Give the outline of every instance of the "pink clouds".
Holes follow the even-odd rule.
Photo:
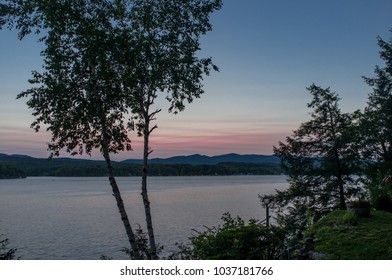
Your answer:
[[[228,120],[198,121],[194,118],[190,119],[179,119],[175,120],[162,118],[162,121],[158,121],[159,128],[153,132],[150,138],[150,146],[154,152],[150,156],[164,158],[178,155],[203,154],[209,156],[228,153],[249,154],[273,154],[272,147],[278,145],[278,140],[284,140],[286,136],[290,134],[291,130],[284,125],[271,122],[264,122],[253,120]],[[50,133],[42,131],[38,133],[34,133],[32,129],[16,127],[17,128],[8,128],[3,126],[0,130],[0,152],[8,154],[24,154],[44,158],[48,156],[47,143],[50,139]],[[113,160],[120,160],[132,158],[141,158],[143,149],[143,138],[136,136],[136,132],[131,134],[133,152],[122,152],[113,156]],[[99,151],[94,151],[91,158],[95,159],[103,159]],[[71,156],[63,151],[60,156],[66,157]],[[76,158],[90,158],[87,154]]]
[[[272,147],[278,144],[277,139],[283,139],[287,135],[283,133],[263,133],[249,133],[245,134],[229,133],[222,133],[210,134],[208,133],[196,135],[183,135],[179,134],[173,135],[163,135],[159,133],[156,135],[152,135],[150,146],[154,151],[151,156],[154,157],[167,157],[179,155],[187,155],[197,153],[207,155],[215,155],[228,153],[251,154],[272,154]],[[142,139],[133,139],[133,147],[134,151],[128,155],[132,157],[140,157],[142,149]]]

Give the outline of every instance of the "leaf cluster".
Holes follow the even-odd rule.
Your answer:
[[[40,34],[40,41],[46,45],[41,54],[44,58],[43,72],[34,71],[30,83],[35,86],[19,94],[17,98],[29,98],[27,104],[36,118],[31,126],[38,132],[43,124],[52,135],[48,148],[56,157],[62,149],[72,154],[90,153],[94,149],[105,148],[114,153],[125,150],[131,150],[131,142],[128,135],[130,130],[136,129],[141,135],[146,119],[152,119],[159,110],[150,114],[147,109],[153,104],[158,92],[166,92],[170,105],[169,111],[175,112],[182,111],[185,107],[185,102],[191,102],[203,93],[202,84],[203,75],[209,75],[211,70],[218,70],[210,58],[200,58],[196,55],[200,49],[199,37],[212,29],[209,19],[210,13],[221,8],[222,4],[220,0],[203,1],[199,0],[185,1],[129,0],[105,1],[79,0],[70,2],[61,0],[38,1],[22,0],[9,0],[3,6],[7,8],[6,14],[9,26],[17,28],[21,39],[31,33]]]
[[[2,239],[2,235],[3,236],[1,233],[0,238],[0,260],[11,260],[16,258],[15,254],[17,249],[14,248],[8,249],[9,241],[6,237],[6,239]]]
[[[141,259],[146,260],[151,260],[152,258],[151,252],[148,240],[147,233],[144,232],[140,225],[138,225],[138,227],[135,231],[135,240],[138,245],[139,250],[141,254]],[[124,247],[121,251],[125,253],[129,258],[130,259],[136,259],[135,257],[132,249]],[[157,254],[160,254],[164,248],[162,245],[158,244],[157,249]]]
[[[134,103],[139,105],[141,101],[146,105],[152,99],[156,97],[156,91],[169,93],[166,97],[171,105],[169,110],[175,112],[184,110],[184,101],[192,102],[193,98],[198,98],[203,92],[201,81],[204,74],[209,75],[211,67],[217,71],[217,67],[212,62],[211,58],[197,58],[197,53],[200,49],[199,37],[212,29],[208,16],[215,10],[221,9],[222,1],[161,1],[157,0],[151,1],[144,1],[140,0],[132,2],[132,8],[125,12],[124,19],[120,24],[123,31],[122,39],[130,47],[124,48],[123,63],[127,65],[137,63],[137,67],[127,67],[124,74],[129,77],[131,83],[136,82],[137,86],[134,95]],[[141,113],[136,110],[141,107],[135,106],[134,113]]]
[[[48,146],[53,155],[58,155],[60,150],[64,148],[72,155],[85,152],[90,155],[92,149],[107,146],[109,152],[116,152],[131,149],[124,118],[128,111],[126,103],[128,91],[123,85],[118,73],[119,65],[115,58],[116,54],[114,44],[118,30],[113,22],[116,12],[112,3],[105,1],[75,1],[71,4],[67,1],[19,1],[17,5],[17,26],[20,31],[20,37],[27,35],[33,27],[46,33],[39,39],[45,43],[46,48],[41,53],[44,58],[44,72],[33,71],[33,77],[29,81],[34,87],[19,94],[18,98],[29,97],[27,104],[32,110],[36,119],[31,126],[37,131],[41,128],[41,124],[47,125],[47,130],[52,131],[52,138]]]

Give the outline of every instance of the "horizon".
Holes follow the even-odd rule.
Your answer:
[[[371,89],[364,83],[362,76],[372,77],[375,65],[380,65],[379,50],[376,39],[378,35],[385,40],[391,39],[392,18],[390,14],[392,2],[388,0],[367,1],[359,0],[317,2],[308,0],[276,2],[270,1],[223,1],[223,8],[210,16],[213,30],[201,39],[200,57],[210,57],[221,70],[204,79],[205,93],[191,104],[186,105],[185,111],[175,115],[167,113],[168,105],[162,95],[153,106],[163,111],[157,115],[158,129],[151,134],[150,145],[153,151],[150,158],[161,158],[197,154],[212,156],[230,153],[272,155],[273,149],[303,123],[309,119],[309,111],[306,104],[311,100],[306,88],[313,83],[337,92],[341,98],[340,105],[342,111],[348,112],[364,108]],[[37,37],[32,35],[19,42],[17,38],[17,31],[4,28],[0,32],[0,39],[2,44],[0,78],[2,101],[0,105],[0,152],[8,154],[24,154],[40,158],[48,158],[47,143],[51,135],[42,128],[40,132],[34,133],[30,126],[34,119],[26,105],[26,99],[16,100],[16,95],[30,87],[27,80],[31,78],[31,71],[42,69],[41,44],[37,42]],[[136,132],[130,132],[133,151],[120,153],[111,157],[116,161],[142,157],[142,139],[136,136]],[[62,150],[60,157],[102,160],[99,151],[93,151],[92,156],[72,156]]]
[[[278,157],[273,154],[246,154],[230,153],[213,155],[211,156],[197,153],[195,154],[184,155],[180,155],[165,157],[149,157],[149,160],[159,159],[163,159],[164,160],[173,158],[178,157],[184,157],[199,156],[212,158],[215,157],[231,155],[244,156],[264,156],[268,157],[273,156]],[[61,155],[57,157],[53,157],[53,159],[76,159],[85,160],[104,161],[103,156],[100,160],[100,158],[87,157],[73,156],[70,155],[68,156],[61,156]],[[25,156],[37,159],[46,159],[49,157],[37,157],[25,154],[10,154],[4,153],[0,151],[0,155],[3,154],[7,156]],[[119,160],[113,159],[113,161],[117,161],[136,160],[142,160],[142,157],[138,158],[131,158],[121,159]]]

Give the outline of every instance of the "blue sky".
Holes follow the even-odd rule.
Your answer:
[[[205,94],[199,99],[188,105],[185,111],[177,115],[170,115],[166,110],[168,106],[163,99],[157,101],[156,108],[163,108],[157,119],[158,128],[152,136],[153,157],[165,157],[198,153],[212,155],[233,152],[243,154],[271,154],[273,145],[287,136],[303,122],[309,120],[309,111],[305,104],[310,101],[306,88],[312,83],[325,87],[329,86],[340,95],[343,112],[364,108],[369,89],[360,76],[372,76],[375,65],[381,63],[378,54],[379,49],[376,43],[376,35],[388,40],[391,38],[392,18],[392,0],[306,1],[224,0],[222,9],[210,17],[215,29],[203,38],[201,56],[212,56],[221,71],[205,78]],[[1,30],[0,35],[0,95],[0,152],[10,154],[18,153],[41,157],[47,157],[46,143],[51,135],[45,132],[35,133],[28,127],[33,120],[24,100],[15,100],[16,94],[27,88],[31,70],[39,69],[42,63],[39,53],[42,47],[32,36],[19,42],[15,31]],[[121,154],[116,159],[141,157],[141,138],[132,133],[134,151]],[[94,158],[101,158],[96,152]]]

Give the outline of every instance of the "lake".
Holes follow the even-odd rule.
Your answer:
[[[60,177],[31,177],[24,179],[0,180],[0,233],[10,241],[9,248],[17,248],[17,255],[24,259],[42,259],[46,260],[67,259],[88,259],[95,260],[104,255],[117,259],[126,259],[126,255],[119,250],[124,247],[130,247],[127,239],[108,180],[102,177]],[[175,242],[186,242],[194,230],[203,230],[204,226],[215,226],[221,223],[220,219],[223,213],[230,212],[232,216],[239,216],[247,221],[251,218],[261,220],[265,219],[265,211],[260,203],[258,195],[271,194],[277,189],[284,189],[288,187],[285,176],[211,176],[189,177],[150,177],[148,186],[151,204],[156,241],[166,246],[163,255],[167,255],[176,249]],[[145,230],[144,211],[140,193],[141,177],[118,177],[117,179],[131,223],[134,229],[140,224]]]

